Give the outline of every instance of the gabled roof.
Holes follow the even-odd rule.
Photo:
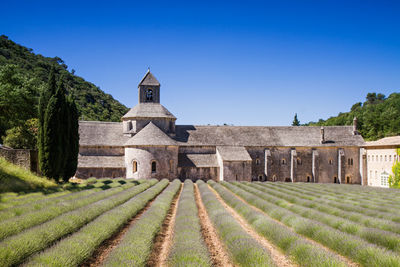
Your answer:
[[[178,140],[180,146],[200,146],[204,145],[213,146],[242,146],[246,147],[255,146],[274,146],[293,147],[297,146],[306,147],[327,147],[350,146],[361,146],[365,144],[361,135],[353,135],[353,130],[352,126],[325,126],[325,144],[320,143],[321,138],[320,127],[306,126],[205,126],[183,125],[176,125],[176,135],[175,140]]]
[[[221,157],[223,161],[250,161],[252,160],[249,154],[246,149],[242,146],[217,146],[217,152]]]
[[[123,135],[123,127],[122,122],[111,122],[89,121],[79,121],[79,144],[82,146],[118,146],[122,147],[129,138]]]
[[[88,168],[125,168],[125,165],[124,156],[91,156],[79,155],[78,160],[78,167],[81,168],[83,167]]]
[[[400,146],[400,136],[391,136],[393,137],[388,137],[380,139],[379,140],[366,142],[366,147],[377,146]]]
[[[124,145],[125,146],[176,146],[177,144],[176,142],[167,135],[154,124],[151,122],[148,124],[141,130],[135,135],[128,140]]]
[[[167,118],[176,119],[176,117],[162,105],[158,103],[139,103],[131,109],[122,117],[123,119],[134,118]]]
[[[139,86],[142,85],[156,86],[160,86],[160,83],[158,81],[150,71],[151,70],[148,70],[145,75],[142,79],[140,83],[139,82]]]

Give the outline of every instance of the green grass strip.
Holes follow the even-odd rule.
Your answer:
[[[206,208],[208,216],[216,229],[220,238],[226,246],[228,251],[235,263],[239,266],[247,267],[258,266],[275,266],[268,251],[248,234],[223,206],[216,197],[215,195],[203,181],[199,180],[197,182],[203,203]]]
[[[0,261],[3,266],[10,266],[19,264],[34,253],[41,251],[62,237],[77,230],[103,213],[125,202],[134,196],[140,193],[156,183],[158,181],[153,179],[146,183],[139,185],[118,193],[117,194],[107,198],[70,212],[62,214],[54,219],[27,230],[17,235],[8,238],[0,242]]]
[[[280,207],[250,193],[231,183],[224,182],[220,183],[252,205],[262,210],[270,216],[280,221],[291,228],[298,233],[316,241],[322,244],[364,266],[375,266],[386,267],[400,266],[400,256],[392,252],[373,245],[361,239],[339,231],[310,219],[300,217],[300,216],[290,211]]]
[[[227,204],[237,211],[256,231],[258,233],[280,248],[295,262],[301,266],[305,266],[309,267],[314,266],[324,266],[328,267],[339,266],[347,266],[338,257],[324,250],[308,241],[294,232],[289,228],[278,223],[264,214],[255,210],[239,199],[230,191],[219,184],[212,181],[207,182],[214,188]]]
[[[46,208],[41,210],[31,212],[21,216],[16,217],[0,222],[0,241],[7,237],[14,235],[24,230],[39,224],[43,223],[52,219],[64,213],[72,211],[113,195],[124,190],[121,186],[117,188],[111,189],[84,196],[78,199],[72,199],[64,202],[57,205],[50,205]],[[131,187],[135,186],[131,183]]]
[[[172,202],[175,196],[178,192],[181,186],[181,182],[178,180],[174,180],[156,199],[148,210],[142,214],[140,218],[126,234],[121,242],[109,255],[106,260],[102,265],[107,267],[112,266],[145,266],[152,251],[153,243],[155,237],[161,229],[162,224],[169,211]]]
[[[193,181],[189,180],[186,180],[179,200],[175,222],[174,231],[173,244],[168,259],[168,266],[211,266],[211,261],[208,250],[203,239],[201,232],[200,220],[198,214],[198,210],[195,201]]]
[[[147,203],[158,195],[169,183],[168,179],[164,179],[154,186],[135,196],[125,203],[114,208],[103,214],[69,237],[63,239],[54,246],[48,249],[34,257],[25,266],[77,266],[92,255],[96,248],[105,240],[110,237],[141,210],[145,207]],[[121,266],[126,266],[126,264],[122,264]]]

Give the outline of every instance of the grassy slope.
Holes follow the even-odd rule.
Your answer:
[[[9,192],[23,192],[40,190],[53,189],[57,187],[57,184],[54,182],[38,176],[29,171],[10,163],[3,158],[0,158],[0,193]]]

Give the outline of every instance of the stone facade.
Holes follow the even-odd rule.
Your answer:
[[[139,103],[123,116],[122,123],[80,122],[80,153],[77,177],[87,178],[89,174],[99,177],[113,177],[117,175],[135,179],[145,178],[192,179],[236,181],[273,181],[363,184],[365,164],[361,150],[365,142],[356,130],[356,123],[352,126],[308,127],[303,126],[287,127],[251,127],[215,126],[175,125],[176,117],[160,104],[160,82],[148,71],[138,86],[139,96]]]

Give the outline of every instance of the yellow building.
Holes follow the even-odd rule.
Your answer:
[[[392,176],[392,168],[395,163],[399,160],[399,156],[396,151],[400,146],[400,136],[394,136],[381,139],[376,141],[366,142],[365,148],[366,150],[367,164],[367,168],[368,186],[389,187],[388,179],[391,174]]]

